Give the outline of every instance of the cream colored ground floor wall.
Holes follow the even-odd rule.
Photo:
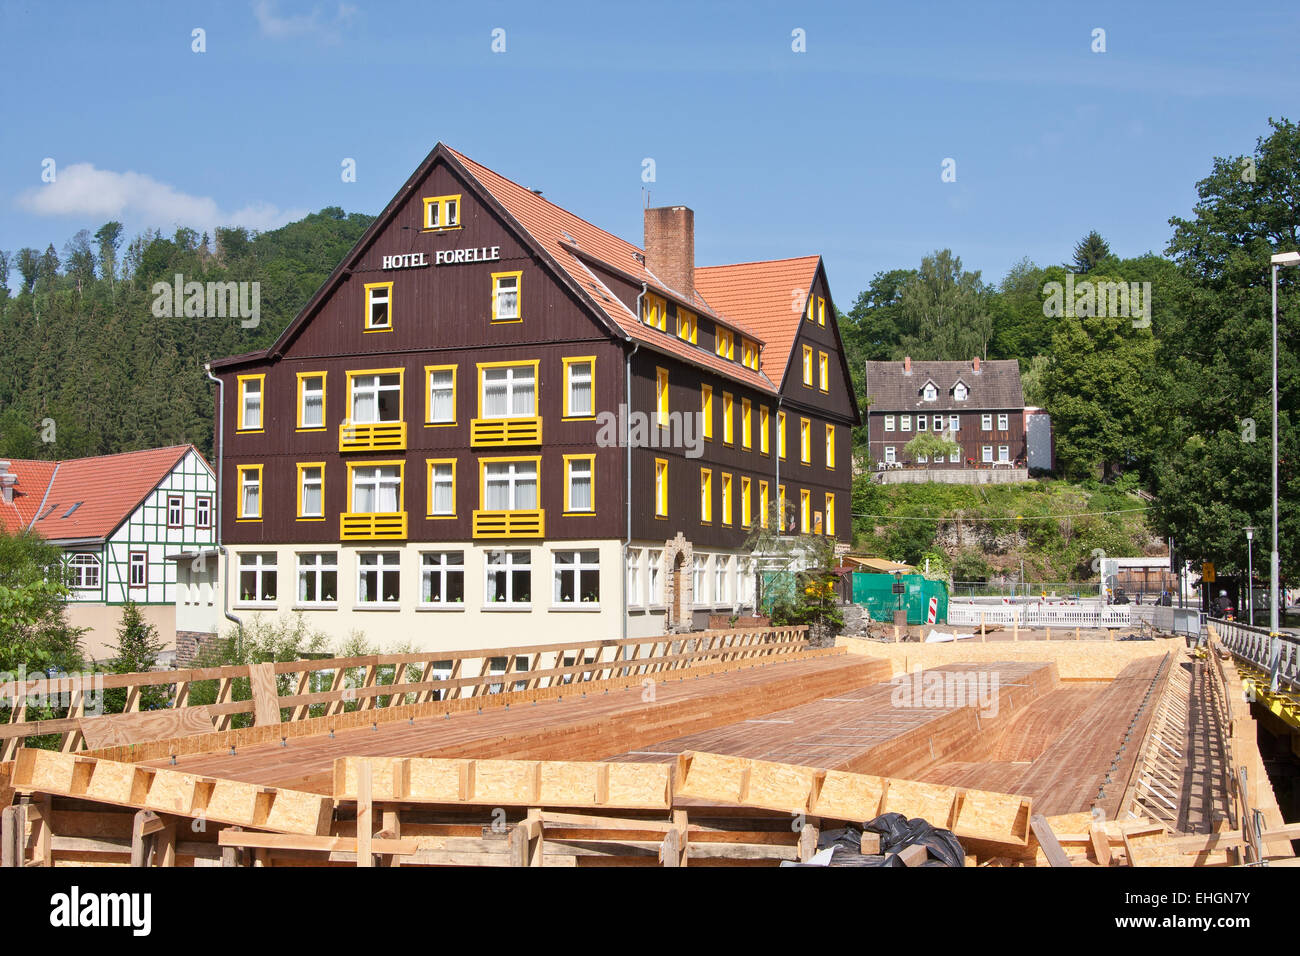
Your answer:
[[[69,622],[75,627],[89,628],[82,638],[83,656],[88,660],[92,659],[102,662],[115,655],[123,605],[94,604],[69,602],[67,606]],[[165,652],[175,651],[176,609],[174,605],[142,605],[137,605],[144,620],[154,626]]]
[[[662,595],[672,548],[664,542],[634,542],[625,555],[621,539],[584,541],[396,543],[392,546],[312,545],[231,546],[220,573],[232,613],[249,625],[258,616],[264,621],[301,613],[308,628],[326,633],[336,646],[356,632],[383,652],[399,648],[458,650],[616,639],[623,636],[623,587],[628,589],[627,637],[645,637],[665,634],[667,616]],[[690,605],[697,626],[704,626],[709,614],[742,613],[746,594],[752,606],[753,577],[746,572],[745,554],[695,551],[688,571],[700,597]],[[460,555],[463,582],[463,602],[430,601],[426,574],[442,575],[449,564],[426,564],[425,555]],[[317,553],[333,557],[334,601],[304,602],[302,574],[311,575]],[[365,556],[383,555],[394,600],[364,601],[362,574],[376,567]],[[508,559],[508,576],[528,568],[528,600],[493,600],[503,564]],[[188,599],[184,586],[179,604]],[[574,583],[575,568],[582,577]]]

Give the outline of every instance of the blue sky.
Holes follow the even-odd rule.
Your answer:
[[[916,266],[923,254],[947,246],[993,281],[1024,255],[1042,264],[1065,261],[1079,237],[1095,227],[1121,256],[1164,250],[1170,215],[1188,215],[1213,156],[1249,152],[1272,116],[1300,119],[1300,12],[1280,5],[1201,3],[676,3],[633,4],[351,2],[298,0],[214,3],[16,3],[0,0],[0,55],[7,93],[0,142],[0,248],[61,246],[78,230],[120,218],[129,232],[233,222],[266,229],[327,205],[375,214],[440,139],[614,233],[641,242],[642,159],[655,159],[652,204],[686,203],[695,210],[699,265],[822,253],[838,306],[846,309],[878,270]],[[343,159],[356,159],[357,182],[341,181]],[[42,160],[55,159],[57,181],[42,183]],[[1092,53],[1093,29],[1105,29],[1106,53]],[[192,52],[193,28],[206,31],[206,53]],[[956,161],[956,182],[940,181],[945,158]],[[806,53],[791,50],[795,29],[805,31]],[[491,51],[496,28],[505,30],[505,53]]]

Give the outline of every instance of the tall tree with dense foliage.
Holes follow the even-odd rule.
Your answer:
[[[988,294],[977,271],[963,271],[961,260],[947,248],[923,258],[920,270],[903,284],[899,303],[904,331],[899,344],[904,353],[916,359],[955,360],[987,356],[993,328],[987,300]]]
[[[1074,249],[1072,264],[1074,269],[1078,273],[1089,273],[1103,261],[1111,256],[1109,245],[1097,231],[1093,230],[1078,243]]]
[[[56,668],[67,671],[77,670],[81,666],[80,630],[71,626],[67,619],[65,602],[70,592],[60,550],[32,533],[11,534],[0,530],[0,671],[16,672],[21,665],[30,673]]]
[[[155,626],[147,621],[134,601],[128,601],[122,608],[121,622],[117,630],[117,641],[113,649],[114,653],[108,662],[108,671],[115,674],[141,673],[151,670],[156,664],[164,648]],[[140,688],[139,710],[151,710],[167,706],[168,696],[164,686]],[[111,713],[122,713],[126,706],[126,688],[105,690],[105,709]]]

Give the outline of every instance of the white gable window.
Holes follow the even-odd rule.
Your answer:
[[[968,390],[964,383],[959,382],[954,386],[953,393],[953,397],[955,401],[963,401],[967,400],[968,394]]]
[[[894,415],[886,415],[884,418],[884,430],[887,432],[891,432],[895,430],[896,420]]]
[[[937,398],[937,390],[933,384],[928,383],[923,390],[923,397],[925,401],[935,401]]]

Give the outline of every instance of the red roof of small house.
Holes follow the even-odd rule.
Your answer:
[[[12,463],[11,469],[20,476],[15,492],[24,485],[24,473],[31,473],[34,486],[42,468],[49,469],[39,496],[27,488],[25,526],[51,541],[107,538],[123,523],[193,447],[189,444],[161,448],[56,462],[21,461]]]
[[[697,290],[713,308],[749,326],[767,343],[761,354],[761,370],[779,386],[787,368],[803,314],[802,305],[812,285],[820,260],[818,255],[795,258],[696,268],[695,279]]]
[[[13,501],[7,504],[0,496],[0,529],[12,534],[26,528],[36,515],[56,467],[56,462],[36,460],[10,460],[6,471],[18,478],[13,487]]]

